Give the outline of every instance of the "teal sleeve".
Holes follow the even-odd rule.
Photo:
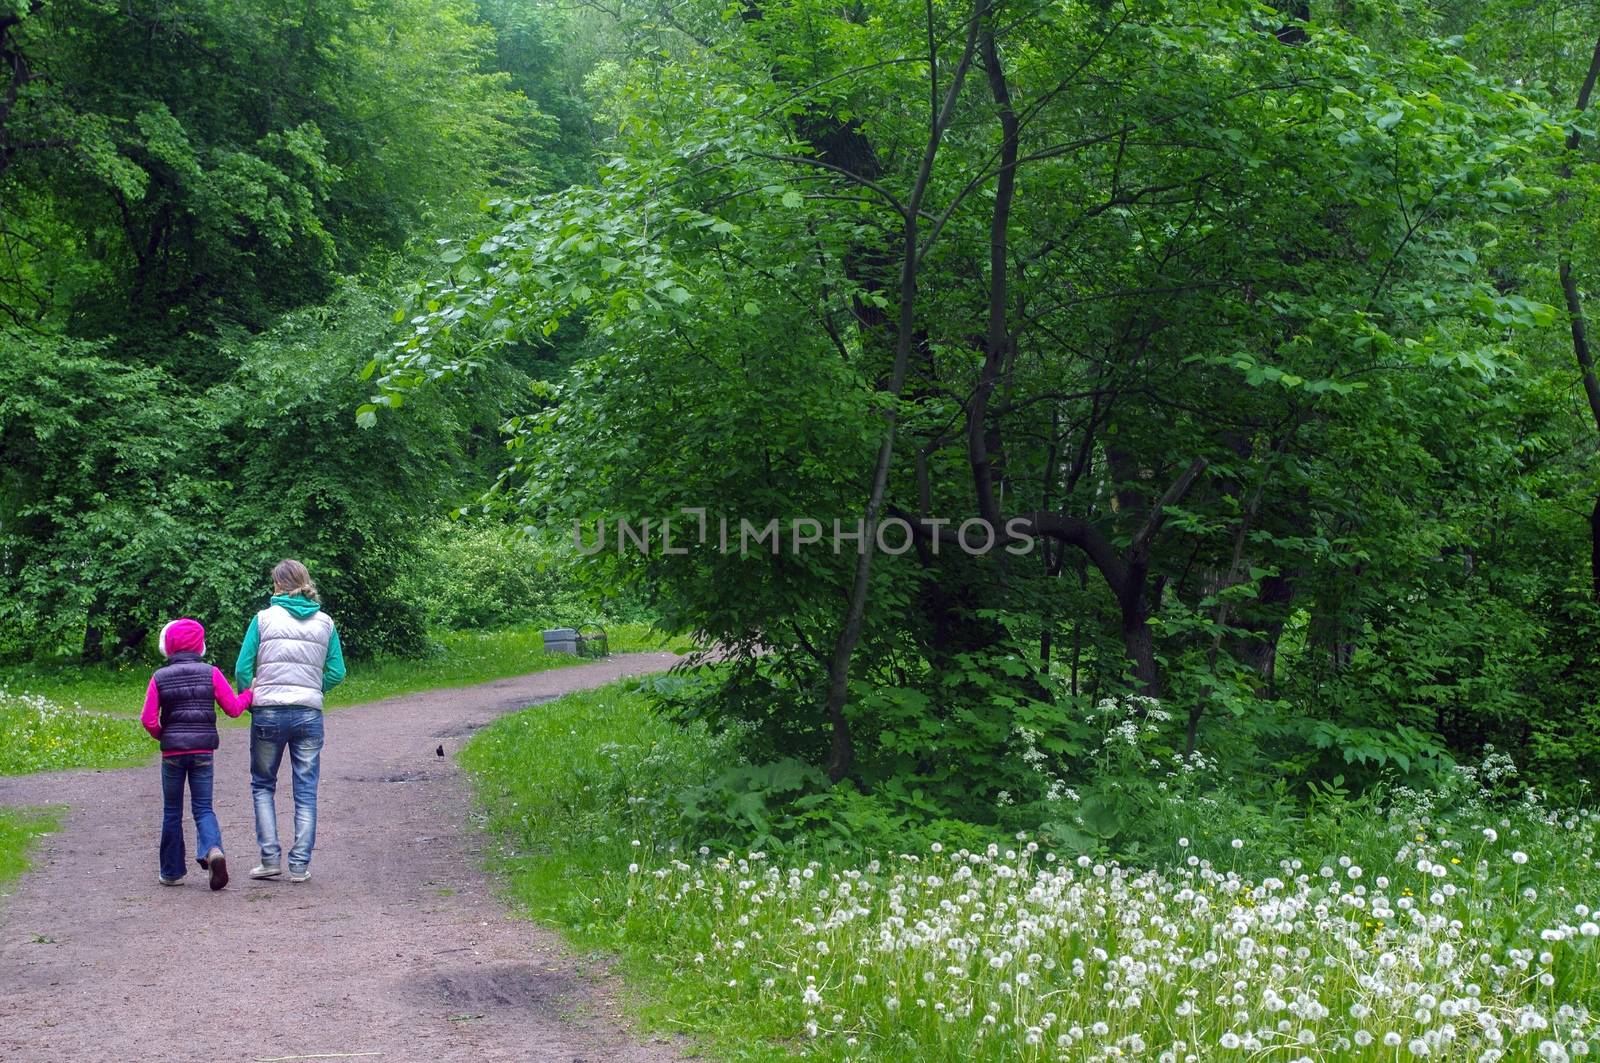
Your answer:
[[[346,669],[342,653],[342,648],[336,627],[330,634],[328,649],[323,675],[323,689],[325,693],[342,682],[346,675]]]
[[[253,617],[246,632],[234,670],[236,684],[241,690],[249,687],[253,682],[255,671],[256,658],[259,642],[258,619]]]

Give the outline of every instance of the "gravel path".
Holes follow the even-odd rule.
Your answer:
[[[161,801],[156,767],[0,778],[0,804],[70,806],[62,831],[41,840],[30,871],[0,905],[0,1059],[23,1061],[240,1061],[322,1057],[379,1063],[456,1061],[663,1063],[683,1057],[664,1039],[643,1044],[623,1031],[602,973],[571,955],[552,932],[506,914],[479,856],[486,839],[473,824],[469,797],[452,755],[469,733],[505,712],[629,675],[665,670],[678,659],[671,654],[639,654],[466,688],[435,691],[334,711],[327,717],[314,878],[306,884],[250,881],[245,873],[256,862],[245,731],[224,728],[214,796],[234,884],[214,895],[192,862],[193,824],[186,822],[191,872],[179,889],[155,884]],[[280,833],[293,829],[287,756],[278,791]]]

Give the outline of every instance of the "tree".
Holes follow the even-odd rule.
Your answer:
[[[967,699],[983,685],[962,662],[1010,655],[1061,590],[1047,570],[954,551],[955,528],[969,517],[1060,541],[1098,571],[1122,643],[1132,683],[1153,693],[1193,646],[1235,649],[1268,671],[1287,602],[1334,593],[1339,519],[1370,524],[1310,468],[1345,461],[1357,435],[1391,412],[1369,378],[1398,373],[1419,387],[1494,329],[1548,318],[1541,305],[1499,291],[1475,261],[1471,225],[1524,195],[1508,168],[1546,128],[1541,113],[1419,35],[1378,52],[1327,26],[1287,46],[1262,10],[1245,4],[1051,11],[985,3],[838,10],[791,2],[722,18],[695,11],[696,34],[663,29],[634,77],[619,70],[605,88],[618,129],[601,187],[500,206],[504,223],[446,254],[461,265],[418,295],[415,334],[385,367],[383,404],[419,383],[489,359],[497,344],[581,314],[600,352],[527,428],[524,501],[536,514],[665,513],[715,500],[735,514],[849,513],[852,483],[868,534],[884,512],[949,519],[903,558],[776,558],[759,570],[720,558],[628,557],[619,563],[659,588],[671,614],[721,641],[771,653],[767,667],[811,692],[835,778],[848,771],[861,735],[875,754],[903,742],[865,707],[881,684]],[[998,695],[1003,715],[1031,713],[1053,680],[1036,664]],[[846,448],[779,427],[775,401],[837,428]],[[1212,668],[1206,693],[1186,669],[1178,686],[1201,707],[1226,687]],[[859,639],[872,667],[865,687],[846,681]],[[1097,685],[1119,681],[1124,666],[1096,650]],[[743,460],[761,471],[748,483],[729,471]],[[699,448],[693,468],[676,467],[680,447]],[[927,714],[957,720],[966,709],[946,703]]]
[[[130,6],[87,0],[55,0],[10,8],[0,22],[0,52],[12,71],[0,120],[0,220],[11,252],[0,259],[0,298],[21,325],[62,327],[87,337],[140,332],[140,343],[169,352],[186,337],[228,328],[260,329],[279,311],[329,295],[335,272],[357,268],[372,250],[397,248],[434,211],[454,211],[463,190],[485,187],[516,130],[534,117],[524,97],[507,91],[504,75],[483,70],[491,40],[469,4],[312,5],[269,11],[227,0],[173,0]],[[188,372],[196,359],[192,350],[165,363]]]
[[[357,434],[351,413],[361,389],[357,370],[390,333],[389,299],[411,243],[464,212],[495,183],[538,168],[543,119],[495,66],[494,37],[471,2],[262,5],[223,0],[162,0],[132,5],[85,0],[0,4],[0,586],[8,602],[0,653],[99,657],[132,654],[174,609],[235,618],[259,597],[262,567],[282,554],[300,553],[316,566],[355,651],[419,647],[421,613],[395,589],[417,551],[415,526],[436,508],[457,503],[503,413],[493,401],[424,403],[424,416],[380,433]]]

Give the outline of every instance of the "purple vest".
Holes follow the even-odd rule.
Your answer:
[[[168,663],[153,674],[159,697],[161,733],[160,748],[164,754],[215,750],[221,742],[216,723],[212,666],[203,662],[197,653],[181,652],[172,655]]]

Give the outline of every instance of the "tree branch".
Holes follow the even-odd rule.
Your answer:
[[[1167,507],[1174,505],[1185,496],[1195,481],[1207,468],[1208,462],[1204,457],[1197,457],[1154,504],[1147,515],[1144,523],[1134,536],[1128,549],[1128,556],[1142,559],[1147,556],[1152,543],[1165,521]]]
[[[907,217],[908,209],[893,193],[874,181],[846,168],[810,156],[755,152],[749,152],[749,156],[793,164],[814,166],[841,175],[856,184],[877,194],[887,202],[903,217]]]

